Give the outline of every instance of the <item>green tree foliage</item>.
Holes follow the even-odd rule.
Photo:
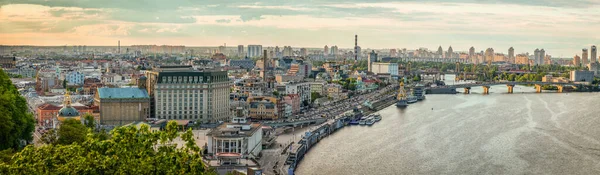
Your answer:
[[[21,141],[25,141],[30,142],[32,139],[32,133],[34,129],[34,120],[32,116],[28,111],[28,107],[25,99],[21,96],[19,94],[17,90],[10,80],[6,73],[0,68],[0,150],[11,148],[15,150],[19,149]]]
[[[47,145],[39,147],[28,146],[23,150],[15,154],[9,162],[0,162],[0,174],[212,174],[217,174],[212,170],[207,169],[203,164],[200,149],[195,143],[191,129],[181,135],[177,133],[177,123],[172,121],[167,124],[165,131],[151,132],[148,125],[142,125],[139,129],[134,126],[116,128],[110,132],[112,137],[107,140],[100,140],[88,134],[84,142],[67,145]],[[186,143],[179,148],[172,141],[179,135]]]
[[[57,143],[65,145],[75,143],[80,143],[84,141],[87,134],[87,129],[82,123],[81,125],[81,121],[73,119],[67,119],[62,122],[58,131],[58,138]]]
[[[67,81],[65,78],[62,83],[63,88],[67,88]]]
[[[58,139],[58,134],[55,129],[50,129],[41,137],[40,141],[45,144],[56,144]]]
[[[322,97],[321,94],[320,94],[316,92],[311,92],[311,102],[313,102],[317,99]]]

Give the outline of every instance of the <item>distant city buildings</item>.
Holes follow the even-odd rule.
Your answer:
[[[251,57],[249,58],[256,57],[260,57],[262,54],[263,48],[262,50],[262,45],[248,45],[247,48],[248,52],[247,50],[247,57]]]
[[[12,57],[0,56],[0,67],[5,69],[8,68],[15,68],[16,64],[16,57]]]
[[[580,57],[577,55],[576,55],[573,60],[573,64],[576,68],[577,67],[581,66],[581,57]]]
[[[582,48],[582,57],[581,55],[582,60],[582,64],[585,66],[587,66],[589,62],[588,61],[588,51],[585,47],[583,50]]]
[[[237,54],[238,52],[238,57],[243,57],[244,55],[244,45],[238,45],[238,49]]]

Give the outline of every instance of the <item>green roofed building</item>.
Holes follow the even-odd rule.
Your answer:
[[[100,123],[103,125],[123,125],[134,122],[145,121],[150,115],[150,98],[146,90],[142,88],[99,88],[97,93],[95,94],[94,103],[95,105],[99,106],[100,112]]]

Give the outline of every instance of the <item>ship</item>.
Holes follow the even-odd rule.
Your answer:
[[[407,107],[408,106],[408,102],[406,98],[406,93],[404,87],[404,83],[402,82],[400,82],[400,86],[399,86],[397,98],[396,107],[403,108]]]
[[[424,86],[420,84],[418,84],[414,87],[413,88],[413,95],[417,97],[417,100],[424,100],[425,98]]]

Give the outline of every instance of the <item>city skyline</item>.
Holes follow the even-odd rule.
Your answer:
[[[600,14],[597,10],[600,3],[589,0],[567,1],[554,0],[548,1],[517,2],[508,0],[489,2],[481,2],[470,0],[441,1],[363,2],[354,1],[302,2],[281,2],[273,1],[253,2],[241,1],[225,4],[214,1],[193,2],[185,1],[163,1],[151,4],[146,4],[133,1],[124,2],[112,1],[54,1],[29,0],[25,1],[0,1],[0,35],[3,39],[1,45],[35,45],[50,46],[73,45],[90,45],[115,46],[120,39],[122,46],[143,44],[201,46],[217,46],[227,43],[231,46],[259,44],[267,46],[285,46],[315,48],[337,45],[341,48],[354,48],[354,34],[359,35],[358,45],[364,48],[412,48],[424,47],[433,50],[441,45],[445,52],[450,45],[457,51],[468,51],[472,45],[477,52],[490,47],[501,53],[507,53],[510,47],[515,48],[515,53],[532,53],[537,48],[543,48],[554,57],[571,57],[576,54],[581,54],[581,49],[600,44],[600,33],[594,29],[600,28]]]

